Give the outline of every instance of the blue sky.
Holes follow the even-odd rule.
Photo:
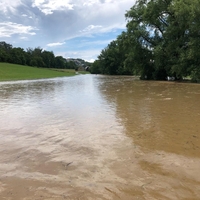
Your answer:
[[[66,58],[81,58],[88,61],[94,61],[100,53],[103,48],[104,48],[122,32],[125,28],[126,23],[125,16],[126,11],[130,9],[134,4],[136,0],[90,0],[86,1],[82,0],[0,0],[0,41],[4,41],[14,46],[12,47],[21,47],[25,49],[29,47],[33,48],[40,47],[49,51],[53,51],[56,56],[60,55]]]

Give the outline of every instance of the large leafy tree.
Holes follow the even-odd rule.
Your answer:
[[[151,1],[145,0],[141,1],[137,1],[135,5],[126,13],[127,23],[127,31],[131,42],[130,43],[133,47],[130,51],[135,63],[136,67],[140,73],[142,78],[157,79],[164,79],[167,74],[167,63],[162,63],[166,60],[167,54],[165,47],[165,36],[164,36],[169,25],[168,18],[171,14],[168,9],[168,7],[172,0],[153,0]]]
[[[126,34],[124,31],[122,34],[117,37],[117,39],[109,43],[107,47],[103,49],[98,57],[98,60],[94,62],[94,63],[92,66],[90,71],[93,73],[99,73],[113,75],[120,75],[120,74],[124,75],[126,74],[127,75],[132,74],[132,69],[126,65],[125,67],[124,62],[126,58],[126,53],[127,49],[125,44],[126,42]]]
[[[118,52],[118,47],[116,41],[112,41],[106,48],[102,50],[100,55],[98,57],[102,64],[102,68],[101,70],[103,74],[108,74],[112,75],[117,74],[117,72],[120,60],[119,61]]]
[[[179,51],[179,66],[175,66],[178,68],[173,68],[173,70],[179,71],[185,75],[191,75],[192,79],[196,81],[200,81],[200,50],[199,52],[200,46],[200,17],[199,19],[200,13],[200,1],[196,0],[189,0],[191,1],[183,0],[178,0],[174,2],[174,6],[171,6],[171,10],[172,8],[178,20],[178,26],[179,26],[181,30],[181,34],[180,41],[183,43],[177,47]]]
[[[137,1],[135,5],[127,12],[126,16],[128,20],[127,26],[127,30],[130,36],[135,38],[139,43],[139,48],[133,49],[134,52],[141,48],[151,51],[151,59],[153,66],[152,77],[156,79],[164,79],[167,75],[174,76],[178,79],[180,79],[184,76],[191,75],[192,71],[198,73],[199,59],[198,52],[200,35],[199,28],[200,1],[196,0],[150,0],[152,1],[144,0],[142,1]],[[143,66],[149,66],[142,60],[138,60]],[[146,51],[146,55],[150,52]],[[137,56],[135,60],[137,60]]]
[[[98,58],[100,67],[102,73],[113,74],[123,74],[125,69],[131,74],[140,74],[141,78],[154,79],[166,79],[167,76],[173,76],[177,79],[182,79],[183,76],[191,76],[193,80],[200,81],[200,53],[199,49],[200,45],[200,8],[200,0],[138,0],[135,4],[125,15],[127,22],[127,30],[120,35],[116,40],[112,42],[103,50]]]

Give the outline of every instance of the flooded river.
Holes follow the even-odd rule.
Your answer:
[[[200,85],[194,84],[167,82],[139,81],[132,77],[123,77],[92,75],[80,75],[73,77],[28,81],[6,82],[0,83],[0,200],[60,200],[64,199],[75,200],[115,200],[119,199],[128,200],[161,200],[200,199],[200,95]]]

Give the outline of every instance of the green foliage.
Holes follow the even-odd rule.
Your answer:
[[[46,51],[43,51],[41,56],[43,60],[45,67],[46,68],[54,68],[55,66],[55,57],[53,52],[51,52],[44,50]]]
[[[73,69],[77,68],[77,66],[74,61],[67,62],[66,59],[61,56],[57,56],[55,57],[54,53],[51,51],[46,51],[39,47],[33,48],[35,49],[29,48],[27,48],[26,51],[24,49],[17,47],[19,48],[12,47],[12,45],[8,44],[5,42],[0,42],[0,62],[6,62],[15,64],[26,65],[34,67],[45,68],[52,68],[69,69]],[[81,59],[75,59],[73,60],[78,60],[83,63],[83,62],[88,64],[89,66],[89,63]]]
[[[101,68],[100,61],[99,60],[95,60],[91,67],[90,68],[90,73],[95,74],[100,74],[101,72]]]
[[[183,76],[190,76],[197,81],[199,80],[200,62],[200,33],[199,29],[200,25],[200,0],[138,0],[135,4],[125,15],[127,22],[127,30],[120,35],[105,48],[101,52],[97,61],[93,64],[92,68],[97,69],[103,74],[125,74],[140,75],[142,79],[149,79],[164,80],[168,76],[173,76],[177,79],[182,79]]]
[[[191,73],[191,78],[192,82],[196,82],[200,83],[200,68],[198,67],[197,69],[195,66]]]
[[[55,67],[57,68],[64,69],[66,65],[65,66],[66,61],[62,56],[58,56],[56,57],[55,58]]]

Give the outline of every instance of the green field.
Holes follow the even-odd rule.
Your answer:
[[[39,68],[27,66],[18,65],[14,64],[4,63],[0,63],[0,81],[19,80],[39,79],[46,78],[63,77],[67,76],[71,76],[75,75],[75,70],[66,69],[64,70],[57,70],[53,69]]]

